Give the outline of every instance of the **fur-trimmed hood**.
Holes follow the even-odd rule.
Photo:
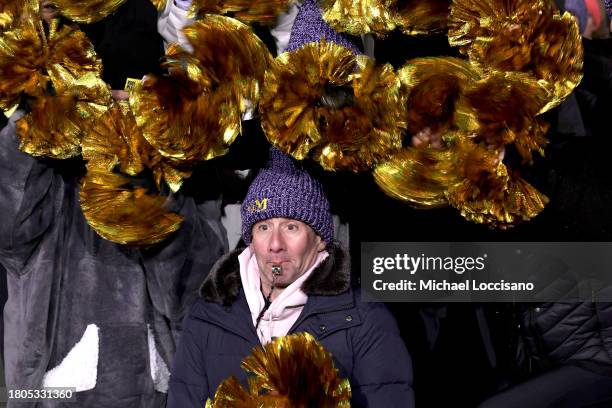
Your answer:
[[[331,296],[340,294],[350,289],[350,258],[347,252],[335,241],[328,250],[329,255],[312,273],[302,286],[302,291],[307,295]],[[220,258],[216,263],[200,288],[200,296],[207,301],[225,305],[232,304],[237,298],[241,288],[240,267],[238,257],[245,248],[241,247]]]

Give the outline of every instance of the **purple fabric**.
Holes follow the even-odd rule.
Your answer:
[[[286,50],[288,52],[300,48],[306,44],[314,42],[319,42],[323,38],[330,42],[333,42],[350,49],[356,55],[364,54],[363,53],[352,38],[346,35],[338,33],[327,24],[323,19],[319,8],[315,0],[305,0],[299,7],[299,11],[296,17],[291,33],[288,46]]]
[[[605,7],[607,12],[607,17],[608,15],[609,20],[612,20],[612,0],[604,0]]]
[[[577,17],[579,24],[580,33],[584,33],[586,26],[589,14],[584,0],[565,0],[565,9]]]
[[[333,223],[327,198],[320,183],[315,180],[303,169],[296,164],[291,157],[275,148],[271,148],[269,161],[252,182],[241,208],[242,222],[242,235],[245,243],[250,244],[252,237],[252,228],[255,223],[267,219],[279,217],[299,220],[309,225],[329,246],[333,240]]]

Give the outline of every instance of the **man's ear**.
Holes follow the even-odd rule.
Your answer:
[[[319,242],[317,246],[317,250],[318,252],[322,252],[325,249],[326,245],[325,241],[318,237],[319,238]]]

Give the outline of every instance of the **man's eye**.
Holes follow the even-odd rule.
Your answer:
[[[289,224],[287,227],[288,230],[291,231],[296,231],[298,228],[299,227],[295,224]]]
[[[258,230],[262,231],[266,231],[268,228],[268,226],[266,224],[262,224],[258,226]]]

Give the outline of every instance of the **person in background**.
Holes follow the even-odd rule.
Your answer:
[[[75,401],[67,404],[82,407],[148,408],[165,406],[170,363],[186,309],[197,295],[197,288],[217,258],[228,251],[225,233],[222,225],[218,182],[214,169],[204,169],[178,193],[168,197],[167,206],[184,218],[181,228],[164,242],[144,248],[128,247],[102,239],[87,223],[79,203],[80,182],[85,169],[82,159],[55,160],[34,157],[19,150],[15,123],[28,107],[23,105],[12,115],[0,136],[0,262],[7,273],[8,300],[4,310],[4,351],[7,388],[40,390],[44,387],[72,387],[76,388]],[[129,0],[111,16],[99,23],[84,28],[91,36],[105,67],[105,80],[115,88],[121,89],[127,77],[137,77],[147,72],[147,66],[156,65],[163,51],[161,38],[156,31],[156,11],[147,0]],[[11,400],[8,407],[30,408],[41,405],[36,402]],[[47,19],[54,17],[56,11],[44,2],[42,12]]]

